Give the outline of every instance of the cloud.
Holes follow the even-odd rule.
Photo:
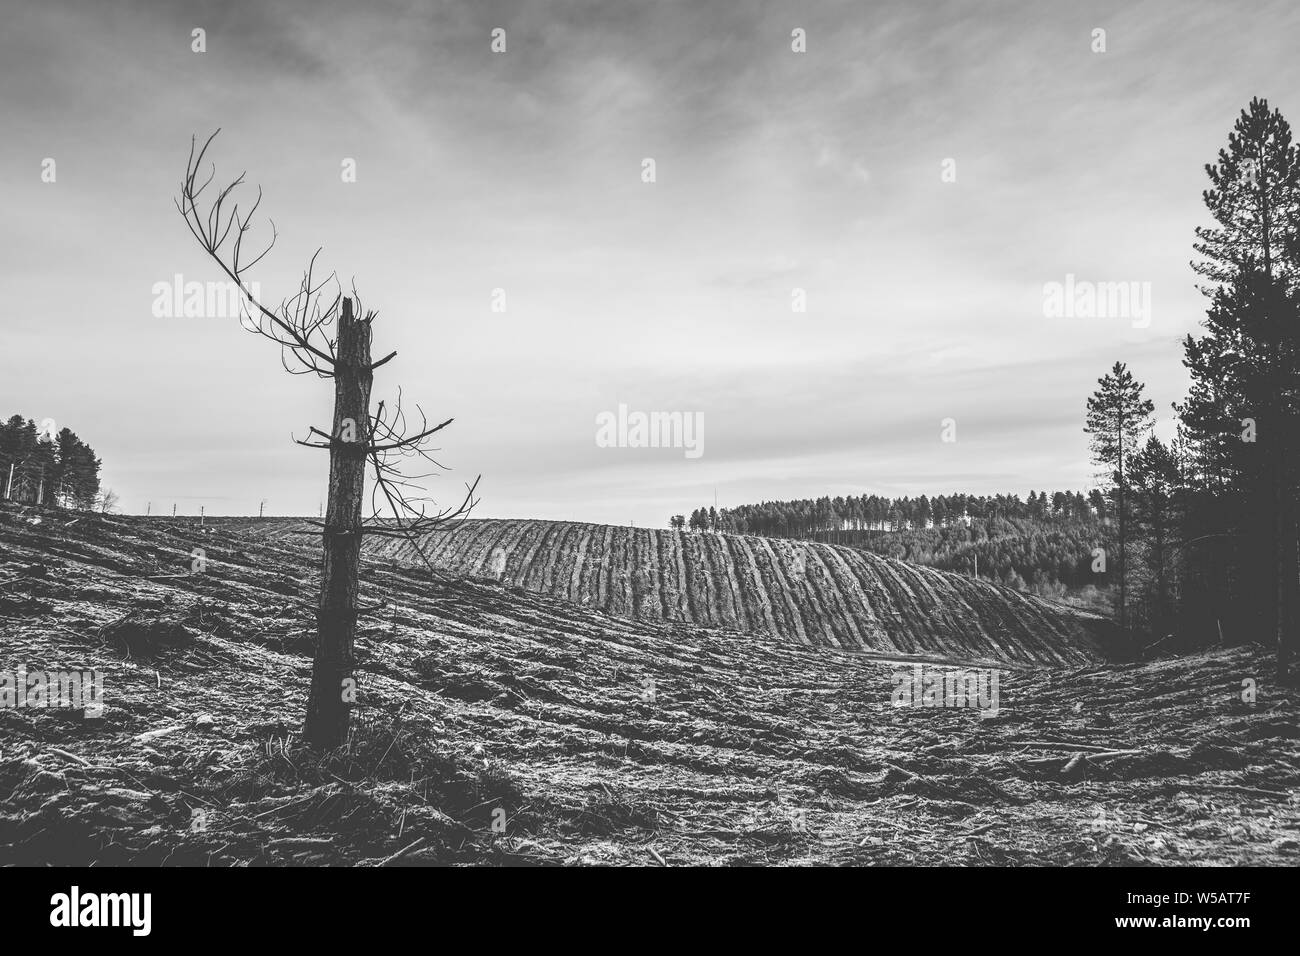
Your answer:
[[[1128,359],[1164,415],[1186,386],[1178,341],[1205,312],[1188,267],[1204,172],[1249,97],[1300,88],[1300,63],[1290,49],[1300,10],[1288,2],[1259,3],[1251,19],[1206,0],[1164,0],[1103,8],[1112,53],[1089,52],[1091,22],[1068,6],[821,2],[799,5],[406,2],[69,4],[55,0],[14,11],[0,37],[8,135],[0,143],[8,229],[0,233],[0,272],[11,302],[0,359],[0,414],[51,415],[94,444],[129,511],[181,492],[227,510],[317,513],[324,461],[288,439],[329,418],[329,386],[283,375],[273,350],[229,324],[153,319],[149,289],[158,280],[216,278],[171,206],[191,134],[224,128],[214,157],[223,175],[246,169],[281,237],[256,277],[273,300],[292,289],[315,248],[380,311],[375,348],[400,352],[375,383],[456,422],[445,434],[440,495],[483,472],[483,513],[656,523],[722,493],[729,502],[852,491],[1019,491],[1091,480],[1080,422],[1085,398],[1115,359]],[[701,410],[708,421],[703,459],[595,447],[593,415],[622,401],[647,410]],[[1066,276],[1152,282],[1155,321],[1144,331],[1123,322],[1045,320],[1041,286]],[[958,418],[958,444],[938,443],[939,418]],[[808,53],[790,51],[791,26],[808,29]],[[192,27],[208,30],[208,53],[190,52]],[[40,182],[40,161],[58,159],[58,183]],[[505,28],[509,52],[492,54],[488,32]],[[357,160],[357,183],[339,181],[342,158]],[[640,181],[644,156],[657,159],[658,182]],[[940,181],[942,158],[957,160],[957,182]],[[807,312],[792,312],[792,288],[806,290]],[[506,313],[489,308],[496,288],[507,292]]]
[[[823,143],[819,150],[814,164],[817,169],[831,172],[854,182],[865,184],[870,183],[872,175],[860,159],[847,157],[838,145],[830,143]]]

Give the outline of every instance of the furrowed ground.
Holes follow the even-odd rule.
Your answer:
[[[101,668],[105,673],[103,717],[49,709],[0,709],[0,863],[200,865],[591,863],[627,864],[860,863],[976,864],[1247,863],[1294,865],[1300,858],[1296,693],[1272,688],[1266,653],[1243,647],[1139,665],[1002,669],[999,713],[891,706],[892,672],[906,664],[682,622],[634,621],[490,581],[436,579],[417,566],[371,556],[363,575],[363,599],[379,605],[358,638],[360,725],[348,749],[321,759],[296,739],[310,670],[312,608],[319,563],[310,538],[265,533],[270,523],[154,521],[0,508],[0,669]],[[1258,701],[1242,702],[1242,680],[1258,681]],[[192,572],[193,549],[205,550],[207,570]]]
[[[769,635],[810,645],[898,654],[926,653],[1003,662],[1076,665],[1104,659],[1103,649],[1113,641],[1110,625],[1099,616],[977,579],[894,560],[849,547],[734,534],[699,533],[539,520],[469,520],[424,536],[420,546],[431,565],[455,575],[478,575],[621,616],[650,621],[678,621]],[[402,539],[380,538],[369,545],[375,555],[417,561],[415,549]]]

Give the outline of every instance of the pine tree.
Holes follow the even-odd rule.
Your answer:
[[[1130,468],[1130,483],[1135,530],[1145,544],[1147,580],[1145,590],[1148,596],[1149,620],[1154,630],[1162,629],[1169,623],[1174,603],[1174,575],[1172,565],[1173,536],[1180,523],[1180,479],[1178,463],[1170,449],[1153,435],[1132,458]]]
[[[1114,483],[1118,521],[1118,578],[1119,588],[1117,614],[1121,632],[1126,629],[1126,542],[1125,468],[1128,458],[1134,451],[1140,436],[1150,425],[1154,407],[1151,401],[1142,397],[1144,385],[1136,380],[1122,362],[1116,362],[1110,373],[1099,379],[1100,388],[1088,399],[1085,432],[1090,435],[1094,461],[1110,473],[1110,478]]]
[[[1100,489],[1094,488],[1089,491],[1088,502],[1098,521],[1106,522],[1108,516],[1108,510],[1106,506],[1104,495]]]
[[[1264,627],[1276,643],[1279,675],[1285,679],[1290,668],[1298,582],[1296,501],[1300,366],[1300,159],[1287,121],[1258,97],[1240,114],[1216,163],[1205,166],[1212,186],[1202,195],[1216,225],[1197,228],[1195,271],[1209,281],[1201,290],[1211,299],[1203,337],[1186,339],[1184,363],[1193,376],[1189,398],[1177,410],[1201,459],[1200,466],[1215,493],[1226,497],[1229,507],[1221,518],[1246,541],[1245,580],[1264,579],[1269,589]]]

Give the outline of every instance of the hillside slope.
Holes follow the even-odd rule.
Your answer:
[[[1268,653],[1242,648],[1130,667],[1004,670],[1000,713],[891,706],[893,665],[685,624],[629,621],[500,585],[448,580],[369,559],[363,568],[363,598],[387,606],[366,621],[358,638],[359,725],[347,748],[324,759],[305,750],[297,737],[310,671],[312,601],[318,584],[319,553],[299,538],[277,542],[242,525],[43,514],[0,506],[0,668],[100,667],[105,673],[103,717],[46,709],[0,709],[0,864],[158,865],[599,863],[608,864],[1294,864],[1300,862],[1296,692],[1268,686]],[[1259,703],[1241,702],[1241,681],[1259,677]],[[195,547],[207,554],[206,571],[191,570]]]
[[[891,654],[930,654],[954,659],[1051,664],[1076,664],[1099,660],[1110,625],[1098,616],[1047,602],[1014,589],[833,545],[709,532],[697,533],[539,520],[471,520],[426,536],[422,545],[433,566],[453,573],[493,579],[636,620],[679,621],[768,635],[803,644]],[[369,545],[375,556],[417,560],[410,545],[398,539],[380,539]]]

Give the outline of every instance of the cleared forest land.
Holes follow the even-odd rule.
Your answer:
[[[541,520],[470,520],[426,536],[421,545],[432,566],[455,574],[491,579],[635,620],[690,623],[776,637],[806,645],[890,654],[926,654],[957,660],[1069,665],[1101,660],[1110,641],[1110,624],[1099,616],[984,581],[886,558],[845,546],[710,532],[697,533]],[[399,539],[380,539],[368,545],[375,556],[418,560],[409,544]]]
[[[171,522],[0,508],[0,669],[102,668],[105,675],[103,716],[45,708],[0,709],[0,864],[330,865],[779,863],[1056,864],[1293,864],[1300,862],[1298,693],[1269,686],[1269,653],[1244,647],[1139,665],[1003,669],[999,713],[891,706],[893,663],[685,623],[632,621],[504,585],[430,577],[421,567],[369,557],[363,569],[363,599],[379,608],[359,632],[357,729],[347,749],[324,760],[303,749],[297,738],[308,684],[319,557],[306,539],[282,536],[283,524]],[[1260,682],[1255,704],[1240,699],[1245,677]],[[206,571],[192,571],[196,547],[207,555]]]

